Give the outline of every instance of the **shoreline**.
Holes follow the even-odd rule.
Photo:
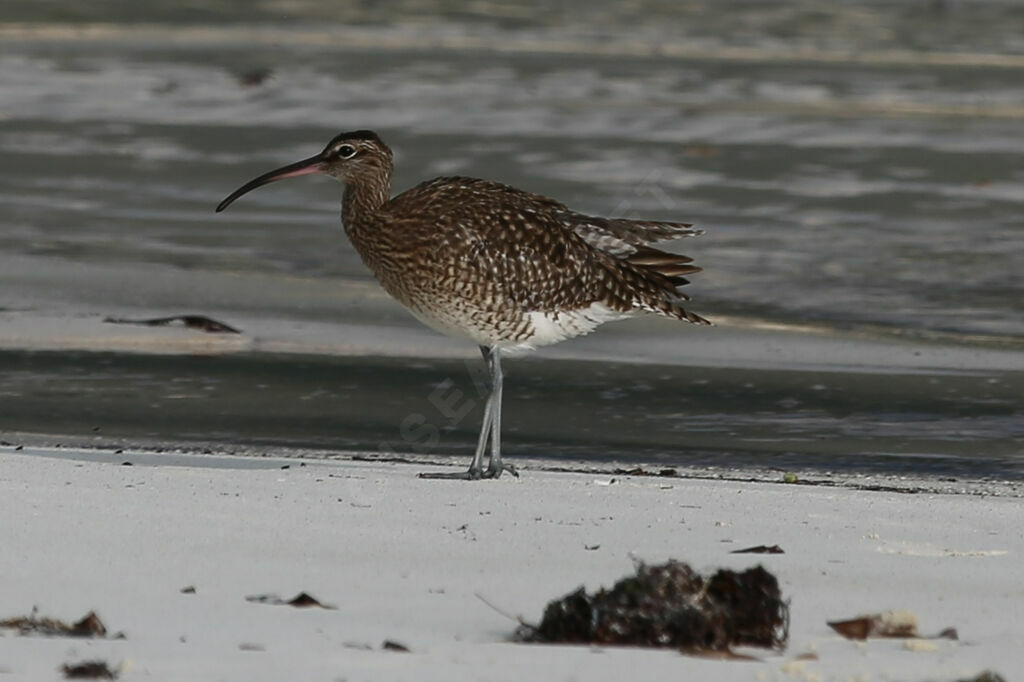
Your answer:
[[[0,455],[28,453],[35,456],[101,464],[155,466],[185,466],[207,468],[277,468],[290,466],[296,462],[318,462],[326,464],[396,466],[427,470],[442,468],[460,469],[467,465],[470,457],[463,455],[396,453],[387,455],[368,451],[321,450],[307,448],[218,443],[142,442],[138,440],[50,436],[35,434],[7,434],[0,438]],[[533,473],[590,475],[621,479],[639,478],[674,482],[695,481],[726,482],[914,495],[921,494],[1007,498],[1024,498],[1024,482],[1010,478],[965,477],[956,479],[928,474],[851,471],[833,471],[811,468],[784,469],[762,466],[705,466],[667,465],[654,461],[626,461],[512,456],[510,460],[525,477]]]

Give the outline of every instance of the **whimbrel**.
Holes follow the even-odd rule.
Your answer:
[[[502,461],[500,443],[502,388],[501,352],[550,344],[588,333],[603,323],[647,312],[704,326],[709,321],[681,307],[687,296],[676,289],[688,283],[686,276],[699,271],[690,258],[652,248],[651,243],[701,234],[686,223],[595,217],[575,212],[555,200],[495,182],[466,177],[443,177],[425,182],[391,198],[392,152],[376,133],[362,130],[338,134],[319,154],[261,175],[238,188],[216,207],[218,213],[250,190],[282,179],[317,173],[330,175],[344,184],[341,219],[352,244],[385,289],[423,322],[440,332],[478,344],[488,368],[490,389],[475,454],[467,472],[430,474],[422,477],[470,479],[497,478],[505,471],[516,472]]]

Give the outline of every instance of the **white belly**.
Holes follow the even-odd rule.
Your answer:
[[[454,338],[468,340],[478,345],[490,347],[496,346],[509,349],[527,350],[540,346],[549,345],[589,333],[605,322],[627,318],[631,314],[613,310],[599,302],[582,309],[554,312],[526,312],[508,319],[500,319],[481,311],[461,310],[457,307],[440,310],[409,307],[413,315],[423,323],[439,332]]]
[[[605,322],[622,319],[631,316],[627,313],[613,310],[601,303],[593,303],[587,308],[569,311],[549,312],[526,312],[533,333],[521,343],[531,347],[549,345],[589,333]]]

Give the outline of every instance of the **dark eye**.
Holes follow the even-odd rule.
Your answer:
[[[356,154],[356,150],[353,146],[345,144],[337,148],[337,153],[339,157],[343,159],[347,159],[351,158]]]

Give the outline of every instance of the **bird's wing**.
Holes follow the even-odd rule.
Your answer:
[[[593,247],[619,257],[631,255],[642,249],[644,245],[657,242],[701,235],[704,231],[694,228],[689,223],[655,221],[641,221],[618,218],[605,218],[572,213],[570,222],[573,231]]]
[[[416,216],[409,224],[409,237],[421,240],[423,248],[446,254],[445,260],[453,258],[463,264],[459,272],[449,276],[466,279],[466,284],[492,288],[491,294],[522,310],[555,311],[583,307],[597,301],[619,311],[642,309],[697,323],[707,323],[702,318],[680,308],[677,301],[689,298],[675,289],[689,282],[683,276],[700,271],[687,256],[667,253],[646,245],[653,242],[701,234],[688,224],[593,217],[574,212],[555,200],[497,183],[470,178],[450,177],[426,182],[396,197],[391,203],[397,214]],[[401,205],[413,201],[416,211],[410,211]]]

